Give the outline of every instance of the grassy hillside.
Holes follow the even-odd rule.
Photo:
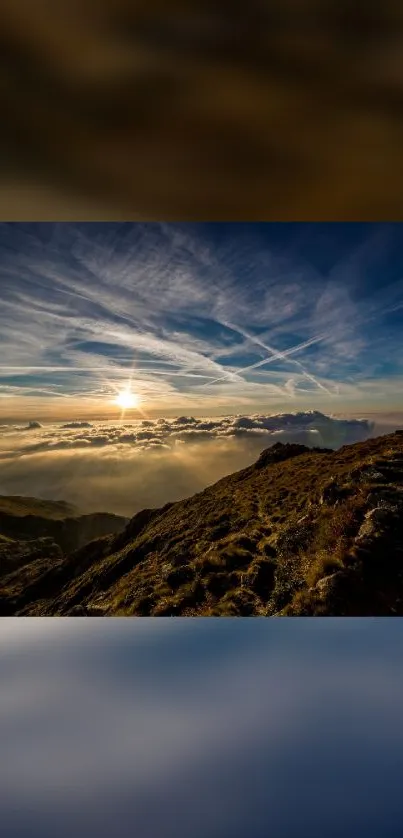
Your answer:
[[[0,606],[4,613],[32,615],[357,615],[403,614],[403,431],[334,450],[277,444],[263,452],[255,464],[230,476],[186,500],[138,513],[119,535],[108,535],[56,561],[42,558],[5,577],[0,590]]]
[[[59,520],[68,517],[72,517],[79,514],[78,508],[63,501],[55,501],[43,500],[31,497],[13,496],[4,496],[0,495],[0,514],[3,513],[17,517],[21,517],[29,515],[33,515],[52,520]]]

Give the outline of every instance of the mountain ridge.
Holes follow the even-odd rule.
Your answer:
[[[189,498],[154,509],[142,509],[118,533],[108,534],[59,558],[44,557],[27,564],[2,579],[0,587],[0,612],[21,615],[122,616],[194,616],[403,615],[403,429],[394,433],[345,446],[337,450],[278,443],[262,452],[255,463],[222,479]]]
[[[27,496],[0,496],[0,578],[40,559],[58,560],[70,552],[106,534],[120,532],[127,523],[127,519],[110,513],[99,513],[81,514],[79,509],[75,505],[62,501],[44,500]]]

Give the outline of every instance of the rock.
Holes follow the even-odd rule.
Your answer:
[[[358,479],[364,482],[368,481],[375,482],[382,482],[380,483],[386,482],[386,478],[380,471],[373,467],[369,466],[359,470]]]
[[[364,520],[359,530],[358,535],[356,540],[359,541],[362,539],[375,534],[387,524],[390,513],[389,507],[382,507],[378,506],[366,513]]]
[[[370,537],[377,538],[386,531],[393,532],[394,528],[394,520],[399,516],[399,503],[391,503],[384,500],[366,513],[355,542],[359,542]]]
[[[309,453],[310,449],[304,445],[293,443],[285,443],[278,442],[269,448],[262,451],[255,465],[255,469],[260,469],[275,463],[287,460],[305,453]]]
[[[315,587],[315,591],[319,593],[321,597],[325,598],[327,596],[334,590],[336,586],[340,581],[343,576],[343,571],[338,571],[323,578],[317,582]]]
[[[396,488],[392,487],[388,488],[381,487],[383,488],[374,488],[369,494],[367,498],[367,502],[370,507],[379,507],[391,504],[399,503],[403,502],[403,493]]]
[[[323,488],[319,500],[319,504],[335,505],[342,501],[352,493],[353,489],[348,486],[340,486],[333,477]]]

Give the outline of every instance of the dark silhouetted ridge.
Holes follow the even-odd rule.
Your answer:
[[[263,468],[273,463],[285,461],[300,455],[311,451],[319,453],[332,453],[334,449],[320,448],[310,448],[302,444],[286,443],[277,442],[271,447],[263,451],[259,457],[255,465],[255,468]]]

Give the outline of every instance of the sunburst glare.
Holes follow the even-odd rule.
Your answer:
[[[121,408],[122,410],[133,409],[138,407],[140,403],[140,397],[135,393],[128,389],[120,392],[115,400],[115,404]]]

